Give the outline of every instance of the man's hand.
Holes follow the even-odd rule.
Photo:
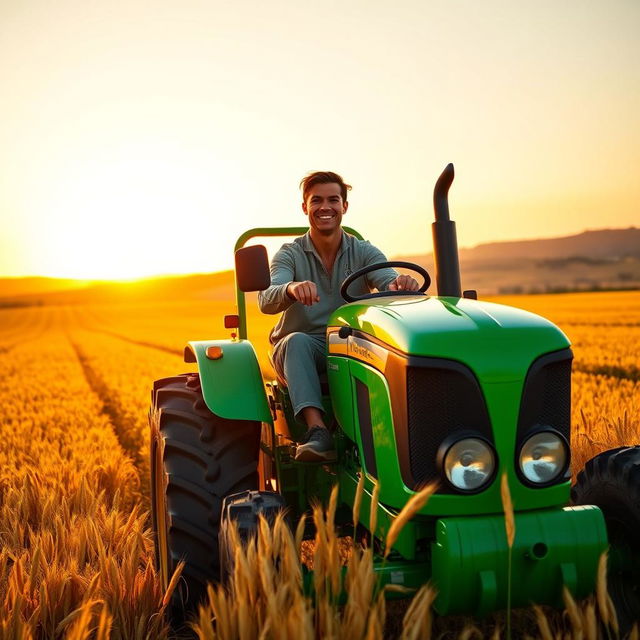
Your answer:
[[[304,281],[302,282],[291,282],[287,287],[286,292],[289,297],[307,306],[311,306],[320,300],[320,299],[317,293],[317,288],[315,283],[310,281]]]
[[[388,290],[394,291],[401,290],[412,291],[416,291],[419,289],[419,285],[416,279],[409,275],[399,275],[395,280],[388,285]]]

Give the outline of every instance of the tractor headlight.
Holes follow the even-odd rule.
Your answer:
[[[466,438],[453,443],[444,455],[443,466],[446,476],[451,484],[457,489],[465,491],[473,491],[477,490],[487,483],[492,477],[495,469],[495,456],[493,450],[484,440],[477,438]]]
[[[530,482],[538,484],[546,484],[554,480],[566,469],[567,461],[567,447],[562,437],[556,433],[549,431],[544,431],[534,434],[525,441],[521,449],[519,459],[520,469],[524,477]]]

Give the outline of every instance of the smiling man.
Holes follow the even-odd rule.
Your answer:
[[[309,219],[309,231],[303,236],[283,246],[274,257],[271,266],[271,286],[258,295],[260,310],[266,314],[284,313],[270,335],[273,346],[274,367],[287,383],[295,415],[307,425],[308,429],[296,452],[296,460],[311,461],[327,461],[335,459],[333,440],[324,421],[319,374],[326,372],[326,327],[330,314],[345,302],[340,295],[340,286],[346,277],[362,267],[386,261],[382,252],[368,242],[359,240],[342,230],[342,219],[348,208],[347,191],[352,188],[338,174],[331,172],[314,172],[303,178],[300,184],[303,196],[302,209]],[[385,268],[368,274],[354,284],[351,290],[357,295],[373,290],[418,290],[418,282],[409,275],[398,275],[393,269]]]

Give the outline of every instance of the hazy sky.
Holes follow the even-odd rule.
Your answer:
[[[457,168],[449,200],[461,247],[492,240],[564,235],[595,227],[640,225],[640,4],[639,0],[559,1],[442,0],[308,2],[302,1],[0,0],[0,275],[44,275],[82,277],[131,277],[158,273],[203,272],[230,267],[233,242],[242,231],[253,226],[305,224],[297,184],[304,174],[317,168],[339,171],[354,187],[346,220],[390,255],[431,250],[432,185],[448,161]]]

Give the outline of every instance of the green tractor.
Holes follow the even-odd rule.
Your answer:
[[[373,540],[382,540],[408,499],[428,483],[438,482],[438,489],[421,511],[402,529],[387,560],[375,564],[381,582],[416,588],[431,580],[437,589],[436,611],[442,615],[463,613],[480,616],[507,607],[509,561],[512,575],[510,601],[513,607],[542,603],[561,607],[564,584],[577,599],[594,591],[599,558],[609,546],[609,589],[624,627],[640,617],[638,532],[640,528],[640,446],[608,451],[591,460],[570,488],[570,420],[572,351],[566,335],[548,320],[520,309],[479,301],[474,291],[461,291],[455,224],[449,217],[448,194],[455,173],[450,163],[435,184],[433,234],[438,296],[426,295],[430,277],[418,265],[410,265],[426,279],[420,292],[386,291],[353,298],[348,285],[373,267],[353,273],[342,285],[345,304],[334,312],[327,327],[326,413],[335,426],[336,463],[295,462],[295,446],[306,428],[294,419],[285,380],[264,381],[253,346],[247,339],[245,292],[266,289],[271,281],[265,247],[244,245],[252,237],[302,235],[306,228],[264,228],[248,230],[236,243],[237,316],[225,316],[225,327],[238,331],[228,339],[192,341],[185,347],[185,362],[196,363],[198,371],[155,381],[150,412],[152,508],[158,567],[166,587],[179,560],[187,562],[173,601],[173,616],[194,610],[209,582],[219,581],[226,570],[226,555],[219,549],[219,533],[226,519],[235,519],[245,534],[256,526],[257,516],[286,508],[293,527],[314,500],[326,501],[336,482],[340,490],[336,527],[368,529],[371,507],[378,510]],[[506,472],[515,512],[515,541],[509,554],[500,486]],[[358,481],[364,473],[365,481],[359,524],[350,522]],[[374,485],[379,485],[379,501],[373,506]],[[408,265],[383,262],[379,267]]]

